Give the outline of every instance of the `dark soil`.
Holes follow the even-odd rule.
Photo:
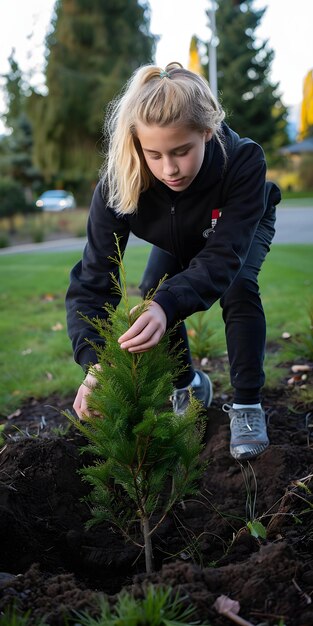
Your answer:
[[[15,602],[21,611],[30,610],[29,625],[44,616],[47,624],[64,625],[64,614],[86,610],[97,616],[97,600],[103,591],[113,604],[115,594],[126,587],[141,598],[148,583],[169,585],[196,608],[192,619],[218,626],[229,624],[229,619],[219,616],[213,606],[217,597],[223,594],[240,603],[240,615],[253,624],[266,625],[309,626],[313,623],[313,407],[304,402],[296,404],[293,390],[286,386],[265,395],[264,402],[269,424],[270,448],[250,464],[241,465],[230,457],[228,417],[221,407],[228,398],[216,398],[209,410],[204,457],[209,461],[197,497],[178,505],[153,537],[156,572],[148,577],[144,572],[144,556],[137,547],[124,541],[112,527],[104,524],[87,531],[84,526],[90,516],[87,504],[81,500],[89,489],[76,471],[91,460],[79,451],[84,441],[61,413],[61,409],[71,408],[72,399],[51,398],[41,402],[31,400],[12,416],[5,418],[4,444],[0,452],[0,612]],[[252,467],[257,481],[255,514],[267,528],[267,540],[254,538],[246,528],[246,494],[243,471],[253,484]],[[313,377],[310,371],[307,386]]]

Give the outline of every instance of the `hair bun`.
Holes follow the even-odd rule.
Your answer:
[[[172,62],[168,64],[167,64],[165,68],[166,73],[167,72],[171,70],[180,69],[184,69],[182,64],[178,62]]]

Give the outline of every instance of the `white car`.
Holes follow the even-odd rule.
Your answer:
[[[62,211],[68,209],[76,209],[76,202],[74,197],[71,192],[67,192],[63,190],[48,190],[41,195],[36,202],[36,206],[44,211]]]

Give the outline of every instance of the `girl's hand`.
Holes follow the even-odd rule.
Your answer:
[[[90,413],[88,409],[88,396],[94,387],[95,387],[97,380],[96,378],[90,371],[85,378],[83,382],[79,388],[74,402],[73,407],[78,416],[81,421],[84,415],[90,416]],[[100,370],[100,364],[95,364],[93,367]]]
[[[148,308],[118,340],[121,348],[132,352],[139,353],[147,351],[159,343],[166,330],[167,321],[166,316],[161,306],[155,302],[151,302]]]

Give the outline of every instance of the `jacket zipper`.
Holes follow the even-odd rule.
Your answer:
[[[175,205],[171,205],[171,236],[173,249],[176,257],[182,269],[184,268],[183,263],[181,255],[179,246],[177,233],[176,218],[176,209]]]

